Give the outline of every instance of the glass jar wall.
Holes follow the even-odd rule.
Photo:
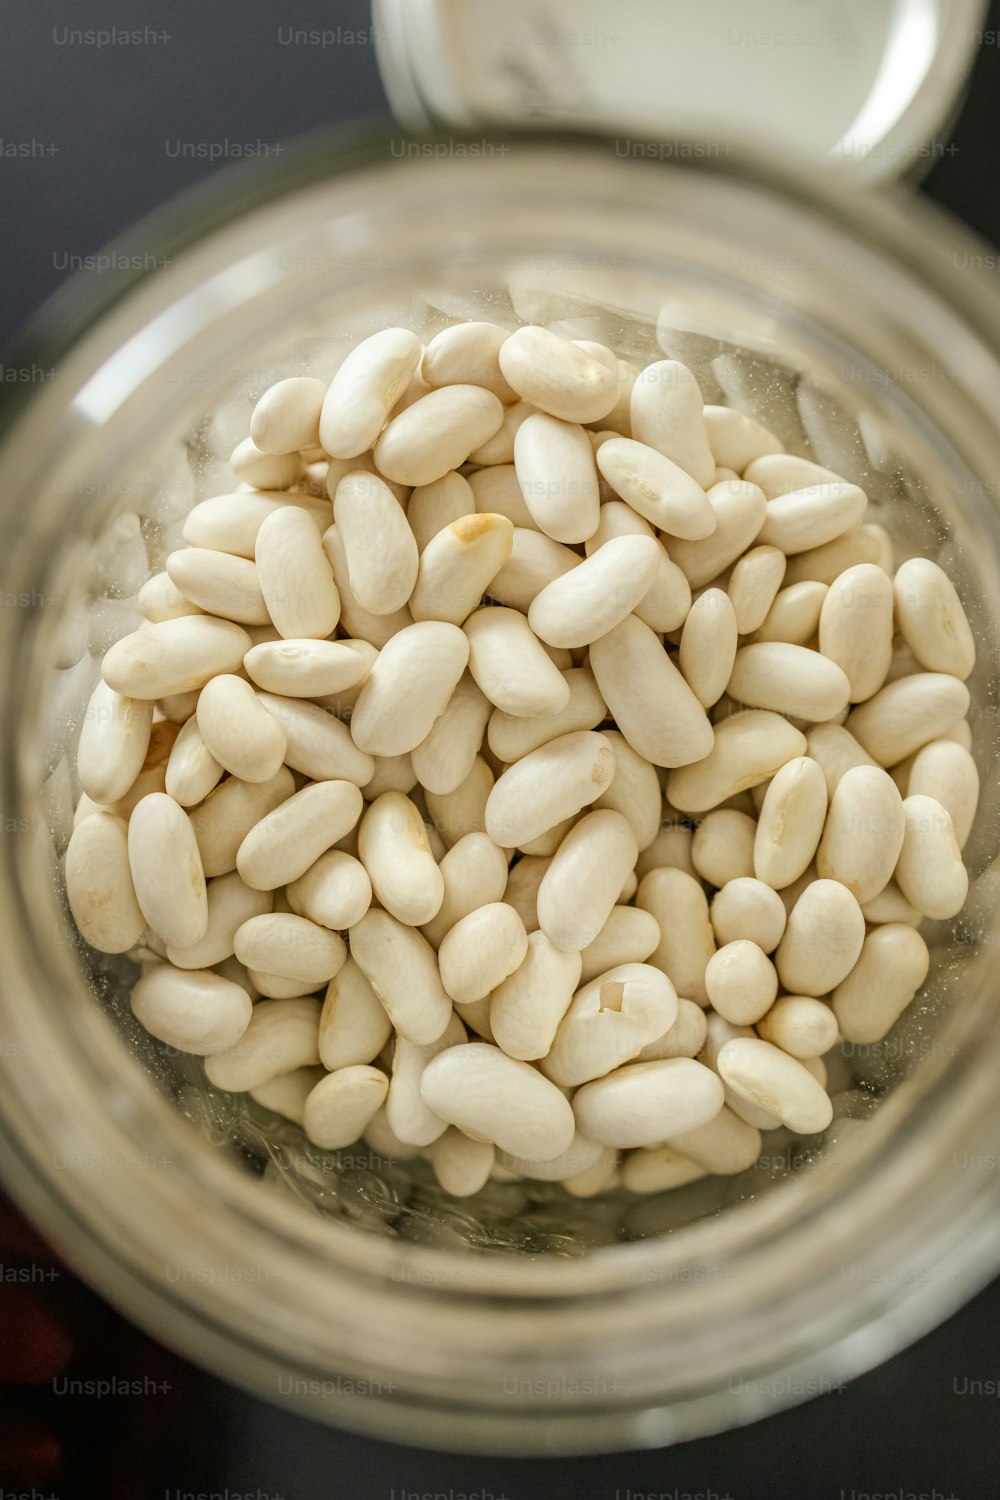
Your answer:
[[[874,1363],[946,1315],[997,1265],[1000,1025],[996,1002],[996,602],[999,598],[1000,296],[969,269],[978,249],[952,226],[912,206],[846,204],[724,157],[667,165],[582,143],[402,143],[398,139],[303,159],[281,186],[251,187],[231,214],[185,240],[165,221],[165,268],[104,309],[57,354],[39,344],[37,358],[59,369],[8,427],[0,454],[6,606],[0,620],[4,825],[0,877],[5,954],[0,1020],[4,1170],[25,1204],[85,1276],[156,1334],[229,1377],[314,1415],[392,1437],[452,1447],[561,1451],[658,1443],[750,1419]],[[497,1182],[459,1204],[439,1192],[424,1164],[383,1160],[363,1146],[328,1154],[246,1099],[208,1090],[199,1061],[172,1055],[139,1029],[127,1008],[131,966],[81,949],[66,912],[58,864],[72,824],[75,740],[104,649],[136,622],[135,593],[176,542],[189,505],[233,485],[225,462],[265,384],[288,373],[330,374],[349,344],[384,324],[404,323],[427,335],[459,317],[545,323],[637,358],[677,357],[692,365],[706,397],[758,415],[788,446],[860,482],[900,549],[940,558],[959,585],[978,641],[972,720],[984,802],[966,855],[977,878],[963,915],[928,932],[934,964],[925,990],[883,1044],[844,1048],[834,1064],[835,1121],[823,1138],[771,1137],[757,1168],[664,1195],[577,1202],[550,1185]]]

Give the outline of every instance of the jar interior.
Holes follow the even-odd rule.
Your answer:
[[[204,1140],[263,1190],[372,1234],[423,1244],[498,1254],[577,1256],[623,1241],[675,1233],[767,1195],[792,1192],[801,1181],[867,1151],[877,1155],[930,1076],[948,1067],[969,1016],[989,1003],[992,860],[997,849],[998,797],[993,745],[998,663],[993,607],[998,585],[994,491],[941,436],[934,424],[935,398],[951,376],[934,365],[879,368],[804,310],[767,294],[768,264],[752,265],[752,249],[711,271],[678,253],[652,264],[563,245],[516,243],[488,255],[471,237],[440,256],[401,247],[380,261],[369,253],[290,256],[280,268],[292,295],[270,301],[242,334],[232,324],[218,342],[204,337],[158,375],[168,419],[127,432],[118,413],[103,433],[103,454],[90,473],[85,456],[55,479],[75,518],[47,559],[46,610],[32,649],[33,746],[20,768],[26,799],[35,797],[43,815],[28,856],[46,870],[52,929],[74,948],[86,988],[66,1003],[91,1007],[93,1027],[112,1027],[124,1079],[141,1068]],[[643,1198],[619,1188],[592,1200],[572,1198],[558,1183],[493,1180],[472,1199],[453,1200],[437,1186],[428,1162],[383,1158],[362,1143],[334,1153],[310,1145],[299,1127],[243,1097],[210,1089],[200,1059],[174,1054],[143,1031],[128,1007],[136,965],[90,953],[74,934],[59,872],[79,791],[74,766],[80,725],[104,650],[139,623],[136,592],[181,540],[183,519],[194,502],[236,488],[227,455],[247,433],[254,402],[271,382],[294,373],[330,378],[348,346],[382,326],[403,323],[426,340],[455,319],[543,323],[568,337],[598,340],[634,363],[674,357],[691,366],[707,402],[732,405],[771,427],[790,452],[813,459],[865,487],[871,514],[891,534],[898,560],[918,552],[939,561],[957,583],[980,650],[971,686],[973,749],[982,779],[982,802],[965,857],[978,884],[957,921],[922,925],[933,957],[928,983],[883,1042],[869,1046],[843,1044],[827,1057],[835,1121],[821,1137],[768,1132],[758,1164],[735,1177],[707,1177],[680,1189]]]

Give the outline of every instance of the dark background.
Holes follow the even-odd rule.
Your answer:
[[[741,1431],[667,1450],[573,1460],[521,1461],[431,1454],[374,1442],[306,1423],[202,1374],[136,1333],[72,1277],[19,1219],[0,1202],[0,1498],[106,1500],[175,1500],[212,1491],[272,1500],[418,1500],[534,1500],[534,1496],[686,1500],[985,1500],[1000,1493],[1000,1282],[917,1346],[847,1388]],[[71,267],[170,196],[226,165],[170,155],[167,142],[242,145],[272,157],[287,138],[324,123],[385,108],[372,48],[363,39],[333,47],[281,44],[278,29],[368,28],[367,0],[201,0],[154,6],[138,0],[75,4],[35,0],[4,12],[0,50],[0,163],[4,230],[0,247],[0,346],[68,275]],[[942,143],[922,189],[989,240],[1000,244],[1000,195],[997,191],[1000,5],[993,7],[962,114]],[[166,1389],[142,1397],[74,1398],[58,1394],[62,1377],[151,1381]],[[61,42],[65,28],[143,31],[142,45]],[[962,1394],[973,1381],[985,1381],[994,1397]]]

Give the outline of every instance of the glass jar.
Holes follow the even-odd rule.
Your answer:
[[[659,163],[582,140],[351,141],[318,140],[281,173],[236,174],[225,204],[201,194],[158,224],[159,270],[96,310],[71,286],[22,358],[55,378],[39,381],[5,430],[0,456],[4,508],[2,914],[5,944],[0,1026],[2,1165],[11,1188],[82,1275],[153,1334],[230,1379],[316,1417],[405,1441],[473,1450],[576,1451],[659,1444],[746,1421],[827,1388],[884,1358],[949,1314],[996,1270],[1000,1197],[1000,1015],[996,1002],[996,601],[1000,596],[1000,300],[977,242],[922,204],[850,200],[722,154]],[[963,916],[929,931],[934,966],[925,990],[884,1043],[832,1060],[835,1121],[823,1139],[772,1137],[756,1169],[656,1197],[577,1201],[550,1185],[492,1182],[478,1199],[456,1203],[435,1190],[422,1162],[391,1161],[360,1145],[338,1155],[307,1148],[298,1130],[239,1097],[209,1091],[198,1060],[173,1056],[141,1031],[128,1012],[129,964],[81,951],[66,912],[58,865],[73,817],[75,736],[105,648],[136,621],[134,598],[196,498],[233,486],[225,461],[264,385],[283,373],[331,370],[350,342],[388,322],[429,332],[458,316],[541,322],[649,359],[665,351],[692,364],[706,395],[760,416],[790,446],[859,480],[900,547],[941,557],[958,581],[980,646],[971,715],[984,802],[967,854],[977,879]]]

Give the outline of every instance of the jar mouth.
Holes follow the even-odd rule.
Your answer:
[[[765,1197],[726,1211],[727,1237],[721,1246],[715,1218],[691,1224],[676,1235],[593,1249],[582,1259],[473,1257],[456,1251],[375,1237],[267,1194],[201,1138],[141,1069],[94,1002],[66,933],[50,854],[28,799],[45,758],[42,679],[29,672],[59,628],[61,608],[28,607],[0,621],[6,701],[24,706],[6,719],[0,816],[26,834],[2,847],[4,920],[11,946],[0,1015],[14,1047],[1,1131],[13,1187],[87,1276],[162,1337],[242,1378],[229,1344],[240,1343],[244,1377],[273,1398],[305,1399],[313,1413],[421,1442],[427,1407],[449,1412],[449,1441],[535,1444],[607,1447],[684,1435],[759,1415],[777,1404],[765,1380],[776,1371],[844,1376],[886,1355],[974,1292],[995,1266],[997,1124],[986,1056],[1000,1024],[984,1006],[956,1007],[934,1051],[874,1116],[868,1141],[830,1172],[808,1172]],[[184,251],[174,225],[167,269],[135,286],[76,337],[50,390],[42,390],[8,433],[0,461],[5,494],[38,498],[10,521],[5,590],[18,597],[38,587],[38,555],[81,556],[121,498],[101,478],[140,459],[151,427],[150,386],[179,421],[199,393],[171,394],[168,375],[222,340],[214,359],[242,355],[241,310],[247,306],[271,339],[281,308],[265,316],[271,293],[289,279],[267,237],[282,229],[266,190],[245,181],[238,229],[217,209],[214,232]],[[697,178],[734,194],[751,238],[761,233],[762,201],[786,198],[816,234],[831,235],[911,294],[910,307],[938,307],[935,339],[955,338],[962,367],[940,408],[946,426],[969,401],[984,414],[965,444],[983,474],[998,441],[987,414],[1000,346],[1000,298],[978,278],[968,287],[954,258],[962,242],[932,217],[924,243],[889,205],[847,205],[728,158],[664,169],[647,161],[615,162],[609,143],[520,141],[484,161],[495,191],[539,204],[558,189],[567,205],[596,188],[644,223],[696,200],[680,186]],[[327,136],[304,148],[285,187],[282,235],[309,244],[309,220],[326,201],[323,246],[330,260],[356,253],[359,213],[382,215],[404,169],[431,197],[474,189],[473,158],[392,157],[390,136],[351,144],[317,187]],[[502,1371],[537,1370],[569,1352],[589,1369],[599,1353],[630,1378],[622,1392],[561,1390],[542,1416],[529,1388],[496,1405],[497,1380],[478,1369],[485,1351]],[[786,266],[770,312],[807,313],[805,266]],[[342,1380],[332,1397],[279,1389],[276,1369],[302,1380]],[[95,493],[75,491],[71,538],[60,481],[93,472]],[[663,1380],[662,1344],[691,1348],[690,1370]],[[845,1287],[844,1264],[856,1267],[857,1299],[817,1307],[817,1293]],[[373,1404],[346,1384],[369,1378],[398,1385],[399,1393]],[[220,1276],[167,1285],[166,1244],[173,1265],[192,1264]],[[698,1322],[730,1319],[727,1348],[706,1347]],[[395,1318],[396,1347],[372,1354],[370,1328]],[[588,272],[586,246],[564,233],[558,247]],[[769,1309],[783,1326],[762,1349],[759,1317]],[[416,225],[410,252],[430,254],[426,226]],[[984,1165],[949,1171],[962,1150]],[[750,335],[766,344],[766,317],[755,317]],[[44,348],[56,314],[49,313],[39,337]]]

